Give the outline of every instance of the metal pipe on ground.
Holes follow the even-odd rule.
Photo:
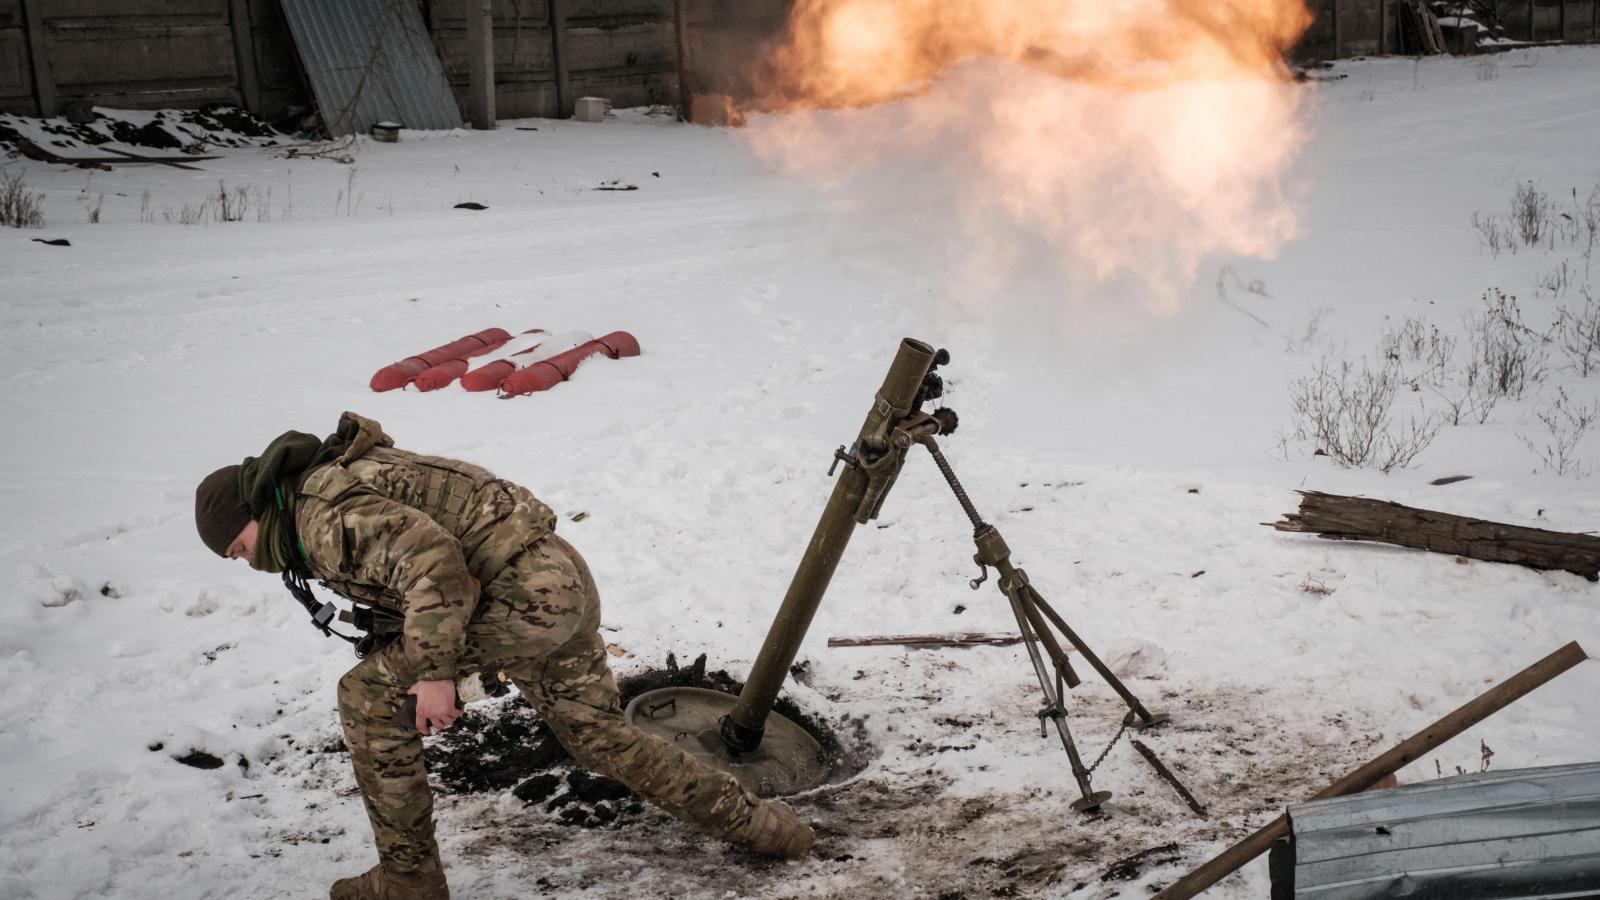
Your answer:
[[[374,374],[370,382],[371,390],[379,392],[403,388],[427,369],[453,359],[462,359],[488,352],[510,340],[511,334],[500,328],[489,328],[384,367]]]
[[[1309,799],[1315,800],[1347,795],[1364,790],[1496,712],[1550,681],[1589,657],[1575,640],[1566,645],[1441,718],[1426,728],[1345,776]],[[1155,900],[1187,900],[1198,895],[1270,848],[1275,841],[1288,834],[1288,818],[1282,814],[1270,823],[1202,865],[1156,895]]]
[[[517,369],[499,384],[500,396],[507,397],[522,395],[547,390],[569,379],[583,362],[594,356],[603,355],[613,359],[636,356],[641,353],[638,341],[626,331],[615,331],[570,350]]]

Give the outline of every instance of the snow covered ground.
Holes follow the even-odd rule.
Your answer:
[[[1600,183],[1600,48],[1563,48],[1466,59],[1352,61],[1307,91],[1313,138],[1290,180],[1301,195],[1302,233],[1276,260],[1211,258],[1175,313],[1153,314],[1128,283],[1065,298],[1048,257],[1034,251],[987,297],[955,289],[967,247],[932,170],[901,171],[841,196],[759,162],[744,135],[625,113],[609,123],[504,122],[496,133],[407,133],[398,145],[359,143],[353,165],[237,149],[195,171],[133,166],[95,173],[18,160],[3,167],[45,194],[46,230],[0,233],[0,792],[0,897],[313,897],[373,859],[364,815],[336,740],[334,680],[352,662],[344,645],[318,638],[275,580],[213,558],[195,538],[190,504],[197,479],[291,428],[326,433],[346,408],[377,418],[403,447],[463,457],[525,484],[565,515],[561,528],[598,573],[621,672],[707,652],[714,667],[745,673],[826,497],[832,448],[852,437],[901,336],[949,348],[948,401],[963,417],[945,452],[1040,589],[1173,725],[1142,736],[1214,812],[1198,821],[1125,743],[1113,749],[1094,782],[1115,795],[1101,820],[1081,820],[1060,746],[1037,735],[1037,689],[1021,650],[826,649],[830,635],[1012,628],[998,592],[972,593],[969,530],[933,467],[914,457],[875,527],[861,529],[800,654],[810,674],[788,689],[803,707],[859,730],[873,758],[853,779],[794,800],[821,827],[817,856],[799,864],[752,862],[651,814],[613,829],[573,829],[507,795],[442,798],[440,828],[456,896],[1032,896],[1103,898],[1166,883],[1292,802],[1572,638],[1600,648],[1594,585],[1578,578],[1373,545],[1334,544],[1264,529],[1309,487],[1561,530],[1591,530],[1600,508],[1591,480],[1553,474],[1523,443],[1558,387],[1583,404],[1598,393],[1553,352],[1549,379],[1481,424],[1449,427],[1405,470],[1341,469],[1290,441],[1289,385],[1329,352],[1357,359],[1408,316],[1456,333],[1490,287],[1514,294],[1539,330],[1592,278],[1572,247],[1490,255],[1470,222],[1474,211],[1503,213],[1515,186],[1532,180],[1560,204]],[[366,390],[372,371],[393,360],[486,327],[633,331],[645,355],[590,364],[557,391],[525,398]],[[1400,773],[1406,783],[1477,768],[1485,745],[1496,769],[1592,760],[1600,728],[1600,665],[1586,663]],[[1092,754],[1116,733],[1117,698],[1093,678],[1071,696],[1074,732]],[[220,185],[251,198],[242,221],[182,225]],[[1263,897],[1264,860],[1207,896]],[[1170,843],[1127,881],[1101,880],[1114,860]],[[1559,300],[1537,287],[1564,259],[1578,276]],[[226,760],[211,771],[174,762],[191,748]],[[1592,434],[1577,455],[1600,461]]]

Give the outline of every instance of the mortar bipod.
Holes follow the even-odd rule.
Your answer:
[[[1011,564],[1009,548],[997,529],[983,520],[933,438],[934,429],[914,427],[905,432],[908,438],[926,447],[974,527],[975,559],[981,574],[968,585],[978,591],[992,567],[998,574],[997,586],[1008,599],[1047,705],[1039,713],[1042,728],[1046,719],[1055,724],[1082,796],[1072,807],[1079,812],[1093,812],[1112,795],[1108,792],[1094,792],[1091,782],[1092,774],[1129,726],[1143,730],[1168,721],[1165,714],[1152,714],[1031,585],[1025,572]],[[1067,725],[1063,689],[1076,687],[1081,682],[1054,633],[1058,631],[1117,693],[1129,708],[1120,729],[1093,763],[1085,767]],[[1047,655],[1055,677],[1044,663]]]

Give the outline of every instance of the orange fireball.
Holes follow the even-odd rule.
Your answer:
[[[747,106],[773,114],[751,116],[749,135],[759,153],[792,171],[839,179],[895,159],[942,157],[957,187],[958,217],[982,238],[974,246],[995,246],[997,228],[1013,228],[1054,245],[1064,267],[1100,281],[1128,275],[1145,283],[1157,306],[1166,306],[1195,276],[1202,256],[1215,252],[1268,257],[1295,233],[1295,218],[1282,183],[1307,131],[1301,119],[1304,88],[1291,79],[1283,57],[1312,20],[1301,0],[808,0],[796,0],[785,41],[769,62],[760,96]],[[843,111],[882,105],[869,117]]]

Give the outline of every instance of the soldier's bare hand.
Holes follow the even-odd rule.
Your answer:
[[[406,692],[417,697],[416,718],[416,727],[419,733],[426,736],[436,729],[447,729],[463,711],[456,704],[455,682],[451,680],[418,681]]]

